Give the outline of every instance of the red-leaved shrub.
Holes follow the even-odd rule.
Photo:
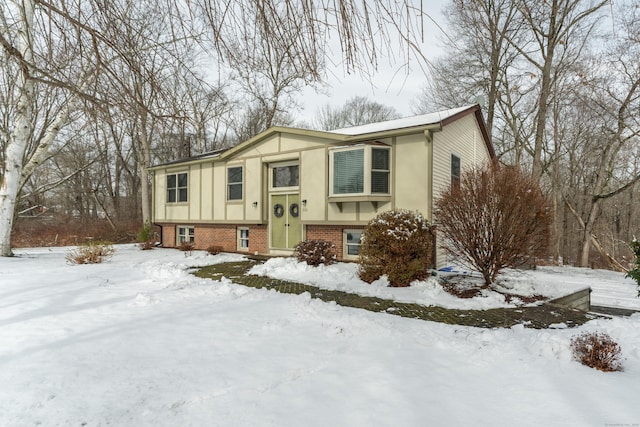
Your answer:
[[[298,243],[294,249],[294,257],[301,262],[305,262],[309,265],[313,266],[317,266],[321,264],[327,265],[331,264],[335,261],[336,257],[335,245],[323,240],[308,239]]]
[[[514,167],[500,167],[491,165],[472,168],[462,174],[459,187],[454,186],[442,192],[440,196],[435,202],[434,218],[443,247],[456,260],[482,273],[486,286],[493,282],[503,268],[534,264],[536,258],[546,255],[550,236],[552,217],[548,209],[547,199],[536,182],[527,174]]]
[[[573,338],[572,338],[570,346],[575,359],[584,365],[590,367],[607,372],[620,371],[622,370],[620,358],[621,356],[621,348],[610,336],[604,333],[594,332],[586,332]]]
[[[222,252],[223,250],[222,246],[212,245],[206,249],[207,251],[210,255],[216,255]]]

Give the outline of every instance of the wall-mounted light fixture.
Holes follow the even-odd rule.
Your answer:
[[[255,209],[258,205],[258,202],[256,201],[255,200],[252,204]]]
[[[301,201],[302,205],[306,207],[307,203],[307,201],[308,200],[304,199]]]

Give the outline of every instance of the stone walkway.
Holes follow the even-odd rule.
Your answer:
[[[327,302],[335,301],[338,305],[363,309],[375,312],[383,312],[395,315],[450,324],[487,328],[510,327],[522,323],[525,327],[541,329],[550,327],[551,325],[563,323],[569,327],[576,327],[596,317],[592,314],[547,303],[537,306],[513,308],[500,308],[485,310],[470,310],[450,309],[434,306],[427,306],[359,295],[340,291],[322,289],[314,286],[266,277],[245,274],[257,261],[247,261],[219,264],[202,268],[193,274],[199,277],[217,280],[226,277],[235,283],[255,288],[273,289],[281,293],[300,294],[307,292],[313,297]]]

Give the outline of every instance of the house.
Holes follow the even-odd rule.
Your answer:
[[[212,245],[221,246],[223,250],[256,254],[290,254],[297,243],[305,239],[321,239],[334,242],[340,260],[357,259],[362,228],[379,213],[397,207],[421,212],[431,222],[433,200],[443,188],[456,184],[464,167],[491,161],[495,156],[479,106],[474,105],[406,118],[341,129],[329,132],[282,127],[273,127],[232,148],[149,168],[153,176],[153,223],[161,227],[162,246],[175,247],[186,241],[193,241],[196,248],[205,249]],[[444,254],[437,253],[438,265],[444,262]]]

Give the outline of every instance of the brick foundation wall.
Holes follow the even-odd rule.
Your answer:
[[[249,232],[249,253],[267,254],[269,250],[268,243],[268,225],[262,225],[211,224],[195,224],[194,229],[195,249],[205,250],[210,246],[220,246],[224,252],[238,252],[238,227],[247,228]],[[343,260],[343,230],[359,230],[363,227],[352,227],[341,225],[306,225],[306,238],[323,240],[335,243],[337,260]],[[176,247],[176,224],[160,224],[162,231],[162,247]]]
[[[340,225],[307,225],[306,234],[307,239],[314,240],[323,240],[335,243],[337,259],[342,261],[344,248],[343,241],[343,230],[358,230],[363,228],[361,227],[351,227]]]
[[[232,224],[197,224],[192,226],[194,227],[194,241],[196,249],[205,250],[210,246],[220,246],[224,252],[238,252],[238,238],[237,229],[240,227],[249,229],[249,253],[268,253],[268,234],[266,225],[258,225],[240,226]],[[176,224],[160,224],[162,231],[162,247],[176,247]]]

